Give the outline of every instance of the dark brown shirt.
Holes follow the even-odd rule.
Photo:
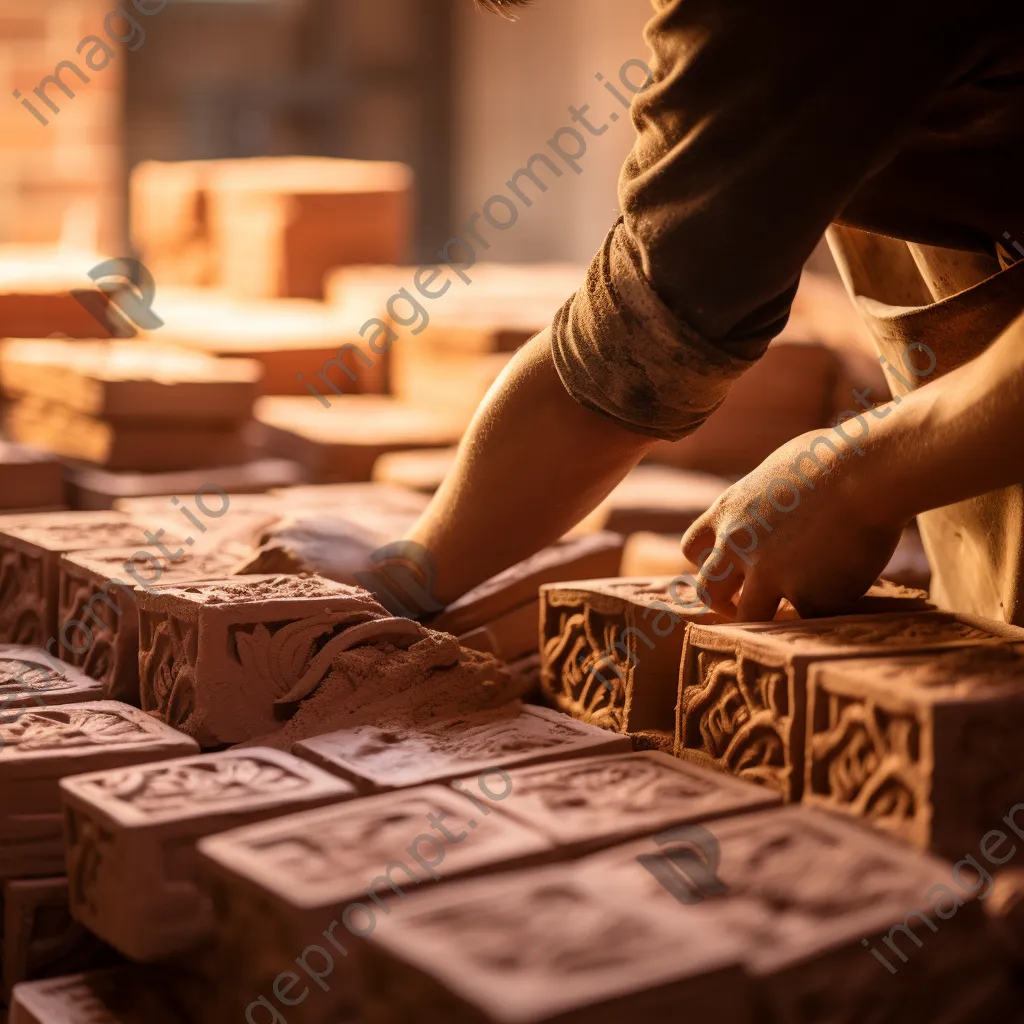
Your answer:
[[[857,0],[851,4],[798,0],[654,0],[657,13],[646,29],[655,81],[633,100],[632,117],[639,135],[619,179],[621,216],[593,261],[583,288],[558,312],[553,327],[554,356],[562,382],[577,401],[639,433],[675,440],[694,431],[723,400],[731,382],[757,359],[786,323],[802,266],[831,221],[921,243],[1000,256],[1004,265],[1019,255],[1006,234],[1024,246],[1024,3],[987,0],[945,4],[915,0]]]

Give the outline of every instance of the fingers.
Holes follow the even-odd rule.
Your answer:
[[[783,596],[776,586],[764,581],[762,574],[754,573],[745,579],[736,610],[736,622],[760,622],[773,620]]]

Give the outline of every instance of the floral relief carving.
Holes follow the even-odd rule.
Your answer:
[[[783,671],[758,664],[730,653],[699,651],[697,655],[698,682],[681,694],[683,744],[685,748],[704,752],[716,765],[732,774],[767,784],[781,791],[785,791],[786,747],[783,730],[788,724],[787,678]]]

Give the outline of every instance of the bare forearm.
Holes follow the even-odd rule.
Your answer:
[[[1024,347],[1024,318],[1020,318],[980,356],[891,405],[892,414],[882,422],[867,448],[863,466],[868,484],[855,499],[863,502],[867,517],[901,522],[922,511],[948,505],[1024,480]]]
[[[564,389],[551,358],[549,333],[545,331],[520,350],[490,391],[461,443],[455,466],[408,537],[429,550],[437,566],[436,594],[446,604],[482,581],[554,541],[593,510],[654,443],[652,439],[632,433],[577,404]]]

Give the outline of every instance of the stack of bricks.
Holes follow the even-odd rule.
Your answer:
[[[1011,999],[1006,915],[983,913],[985,866],[1006,863],[1023,832],[1014,739],[1024,722],[1024,630],[932,610],[922,595],[880,585],[844,617],[734,626],[701,609],[694,593],[668,580],[616,578],[622,537],[600,532],[565,541],[466,596],[423,627],[356,588],[311,575],[227,575],[219,551],[192,556],[187,518],[150,502],[146,524],[121,512],[13,518],[0,524],[0,693],[0,774],[5,778],[0,863],[3,892],[3,983],[13,1023],[220,1024],[224,1021],[457,1021],[674,1020],[697,1011],[731,1021],[906,1020],[906,1007],[958,1024],[1006,1012]],[[365,484],[294,488],[236,499],[253,538],[260,518],[356,507],[372,518],[384,494],[398,517],[402,492]],[[510,660],[541,624],[544,691],[560,710],[521,704],[522,684],[485,650]],[[46,635],[60,636],[59,659],[42,649]],[[425,499],[406,491],[410,511]]]
[[[3,419],[10,438],[43,449],[81,466],[116,473],[142,474],[236,466],[250,460],[250,449],[243,433],[252,416],[261,371],[257,362],[241,359],[220,360],[186,351],[122,341],[76,341],[13,339],[3,342],[0,364],[4,393],[10,400]],[[102,478],[91,483],[93,493],[104,490]],[[108,483],[116,494],[116,475]]]
[[[110,252],[124,252],[121,200],[121,105],[124,59],[117,55],[101,70],[90,70],[77,46],[84,37],[100,32],[111,4],[98,0],[69,4],[56,0],[37,0],[28,6],[16,0],[5,0],[0,6],[0,78],[5,99],[0,117],[0,148],[3,179],[0,183],[0,243],[54,243],[62,239],[80,248]],[[71,96],[53,81],[57,69]],[[82,75],[68,67],[56,68],[63,60],[75,63]],[[94,264],[85,263],[82,273]]]
[[[323,298],[324,274],[333,267],[355,264],[401,263],[408,255],[412,210],[412,178],[410,170],[401,164],[308,157],[271,157],[240,160],[191,161],[170,163],[146,162],[135,167],[131,180],[132,238],[144,262],[168,284],[215,285],[240,298]]]

